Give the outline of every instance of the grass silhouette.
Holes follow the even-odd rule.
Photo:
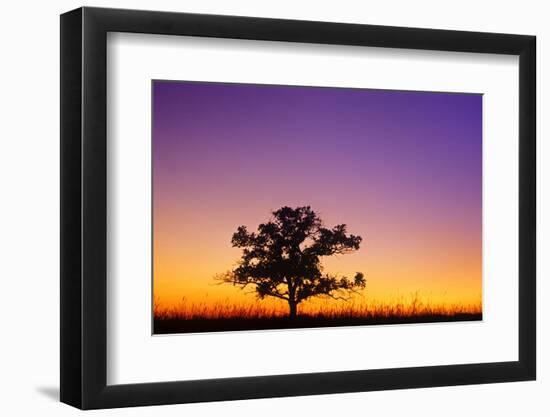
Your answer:
[[[154,334],[178,333],[276,329],[365,325],[443,322],[454,321],[473,321],[482,319],[482,304],[434,303],[421,300],[416,293],[408,299],[399,299],[388,302],[360,302],[352,300],[344,303],[320,303],[304,305],[295,319],[289,319],[285,305],[244,302],[232,302],[228,299],[212,303],[190,302],[184,299],[176,306],[163,306],[158,300],[154,304],[153,310],[154,318]]]

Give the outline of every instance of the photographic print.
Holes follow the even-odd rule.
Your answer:
[[[152,80],[152,88],[153,334],[162,334],[464,321],[482,320],[482,94],[156,80]]]

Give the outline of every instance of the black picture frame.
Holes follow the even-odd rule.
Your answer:
[[[61,318],[61,401],[82,409],[89,409],[335,393],[532,380],[536,377],[536,146],[535,140],[536,74],[536,38],[531,36],[349,24],[193,14],[95,8],[84,7],[61,15]],[[107,302],[106,249],[107,245],[106,40],[108,32],[122,32],[345,45],[517,55],[519,59],[519,354],[519,361],[266,376],[116,385],[107,385]]]

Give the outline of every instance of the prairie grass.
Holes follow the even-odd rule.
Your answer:
[[[332,322],[340,320],[360,319],[364,321],[374,321],[388,319],[413,319],[417,316],[425,321],[431,317],[450,320],[454,317],[465,316],[481,316],[482,309],[481,302],[472,304],[436,302],[424,301],[416,293],[406,298],[402,297],[388,302],[384,302],[373,300],[352,300],[345,302],[336,302],[332,301],[303,303],[298,306],[298,318],[305,319],[324,320]],[[156,300],[153,310],[155,321],[228,321],[243,320],[266,321],[276,319],[285,319],[288,315],[288,308],[284,303],[250,302],[237,302],[227,299],[214,302],[193,302],[183,299],[178,305],[166,306]]]

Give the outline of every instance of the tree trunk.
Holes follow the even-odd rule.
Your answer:
[[[289,314],[289,319],[293,320],[296,318],[297,314],[296,290],[296,288],[292,279],[287,277],[288,292]]]
[[[290,310],[289,314],[289,318],[291,319],[295,319],[297,315],[297,303],[293,300],[289,300],[289,310]]]

